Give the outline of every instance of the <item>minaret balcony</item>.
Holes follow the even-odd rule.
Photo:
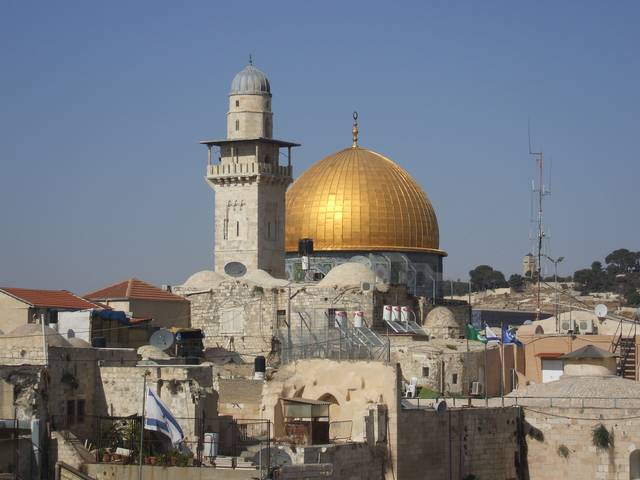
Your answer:
[[[259,163],[254,162],[250,163],[224,163],[207,165],[207,177],[226,177],[256,175],[269,175],[281,177],[292,177],[292,166],[282,165],[275,165],[264,163]]]

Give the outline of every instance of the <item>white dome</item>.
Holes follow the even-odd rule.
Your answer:
[[[167,360],[171,358],[168,354],[156,347],[151,345],[143,345],[137,349],[137,354],[141,356],[142,360]]]
[[[211,270],[203,270],[192,275],[186,280],[182,286],[183,288],[198,289],[208,289],[216,286],[220,283],[226,279],[224,276]]]
[[[230,95],[242,94],[270,94],[270,84],[265,74],[251,64],[249,64],[235,76],[232,82]]]
[[[373,271],[363,264],[354,262],[345,262],[331,269],[323,279],[318,284],[319,286],[328,287],[335,285],[340,286],[359,286],[361,282],[367,282],[373,285],[376,281],[376,277]]]

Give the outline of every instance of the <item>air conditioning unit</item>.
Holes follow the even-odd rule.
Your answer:
[[[594,332],[594,323],[592,319],[587,319],[579,321],[579,328],[581,333],[589,334],[593,334]]]
[[[471,382],[471,395],[473,396],[477,396],[482,395],[484,391],[482,382]]]
[[[360,287],[363,292],[367,292],[372,290],[372,284],[368,282],[361,282],[361,283]]]
[[[571,332],[574,333],[576,332],[576,328],[575,321],[571,319],[565,319],[560,322],[560,333],[567,333]]]

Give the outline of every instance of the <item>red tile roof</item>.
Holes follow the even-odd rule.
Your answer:
[[[177,295],[135,278],[132,278],[86,294],[85,297],[91,300],[97,300],[101,301],[122,299],[127,300],[133,299],[148,300],[177,301],[189,301],[183,297]]]
[[[47,290],[33,289],[11,288],[0,288],[0,291],[16,298],[35,307],[48,308],[56,308],[82,310],[86,309],[103,308],[98,305],[88,301],[65,290]]]

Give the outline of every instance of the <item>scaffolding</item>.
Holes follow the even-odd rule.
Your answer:
[[[292,311],[289,320],[285,320],[278,328],[277,336],[281,347],[281,363],[287,363],[301,359],[365,360],[389,361],[389,342],[371,330],[364,322],[362,326],[355,326],[345,317],[338,317],[334,314],[339,309],[329,309],[312,308],[305,310]]]

